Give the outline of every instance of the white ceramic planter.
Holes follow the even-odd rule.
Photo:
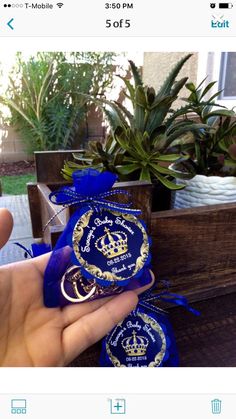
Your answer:
[[[211,176],[207,177],[203,175],[197,175],[190,180],[177,180],[177,184],[184,184],[187,186],[182,190],[176,191],[172,197],[172,208],[189,208],[201,206],[229,203],[236,202],[236,177],[225,177]]]

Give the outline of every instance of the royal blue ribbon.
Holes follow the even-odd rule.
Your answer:
[[[101,173],[93,169],[84,169],[86,170],[75,171],[73,174],[73,186],[65,186],[54,192],[49,195],[49,198],[52,203],[58,205],[63,205],[65,208],[74,205],[84,206],[86,205],[91,206],[96,209],[101,209],[100,208],[117,211],[123,213],[127,213],[135,215],[140,215],[142,211],[135,209],[130,209],[131,203],[118,203],[105,199],[115,195],[124,195],[128,196],[130,195],[127,191],[119,189],[111,190],[112,186],[116,182],[117,178],[115,174],[108,172]]]
[[[161,293],[157,294],[153,294],[153,288],[150,289],[145,292],[140,296],[139,305],[145,308],[150,309],[153,311],[158,312],[162,311],[161,309],[150,303],[156,301],[154,300],[159,300],[180,306],[184,307],[187,310],[198,317],[200,314],[200,312],[192,308],[189,304],[187,298],[181,295],[172,293],[168,291],[164,291]]]
[[[58,205],[62,205],[66,207],[73,205],[80,205],[80,206],[88,204],[90,206],[118,211],[124,213],[128,213],[136,215],[140,215],[141,211],[136,209],[130,209],[131,203],[118,203],[107,200],[105,198],[116,195],[129,195],[128,191],[121,190],[119,189],[112,191],[93,196],[85,196],[81,195],[74,190],[73,191],[73,187],[64,187],[58,190],[59,191],[52,192],[49,196],[50,201],[54,204]]]
[[[32,258],[34,257],[32,252],[31,250],[27,248],[23,245],[20,243],[16,242],[13,244],[19,247],[24,251],[24,255],[25,259],[29,257]]]
[[[14,245],[16,245],[21,248],[24,252],[24,256],[26,260],[28,257],[33,258],[39,256],[40,256],[49,252],[52,250],[50,245],[45,243],[32,243],[31,245],[31,249],[27,248],[23,245],[21,243],[15,242]]]

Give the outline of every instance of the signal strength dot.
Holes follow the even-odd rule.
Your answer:
[[[57,3],[57,5],[59,8],[63,8],[61,7],[65,4],[61,3]]]

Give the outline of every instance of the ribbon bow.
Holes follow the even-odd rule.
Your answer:
[[[118,189],[112,191],[101,193],[97,195],[90,196],[90,195],[85,196],[75,191],[73,186],[71,187],[64,187],[58,190],[59,191],[52,192],[49,196],[50,201],[54,204],[59,205],[63,205],[64,207],[68,207],[72,205],[80,205],[87,204],[96,208],[103,208],[121,212],[138,215],[142,212],[139,210],[130,208],[131,203],[118,203],[105,199],[109,197],[116,195],[124,195],[128,196],[130,195],[127,191]]]
[[[54,204],[63,206],[47,223],[44,229],[44,231],[47,227],[56,216],[65,209],[73,205],[84,206],[82,205],[87,205],[98,211],[100,208],[131,214],[136,216],[141,214],[140,210],[130,208],[131,203],[118,203],[109,200],[106,198],[117,195],[130,196],[129,192],[119,189],[111,190],[112,187],[117,179],[117,175],[110,172],[105,172],[101,173],[93,169],[86,169],[84,170],[75,171],[72,176],[73,178],[73,186],[65,186],[56,191],[52,192],[49,196],[50,201]]]

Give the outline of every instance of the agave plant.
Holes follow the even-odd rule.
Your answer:
[[[192,173],[207,175],[232,173],[236,168],[236,116],[235,112],[215,103],[215,99],[219,97],[221,91],[216,92],[207,99],[206,97],[217,82],[211,82],[204,88],[202,87],[205,79],[197,87],[192,83],[185,84],[190,93],[189,97],[184,99],[188,104],[176,112],[177,116],[190,114],[197,117],[199,121],[207,127],[207,129],[199,130],[193,141],[191,141],[186,145],[182,146],[182,150],[188,151],[190,155],[190,159],[173,165],[171,169],[185,170],[189,171],[191,169]]]
[[[186,141],[186,136],[195,134],[200,128],[204,128],[204,124],[194,123],[188,120],[177,121],[171,107],[176,100],[180,91],[187,81],[187,76],[176,82],[176,78],[184,64],[192,55],[188,54],[177,63],[158,92],[155,92],[154,88],[144,86],[139,71],[133,62],[129,61],[133,78],[133,84],[128,80],[120,76],[126,87],[125,95],[131,101],[133,112],[130,112],[122,103],[100,99],[92,99],[102,107],[110,126],[113,140],[109,139],[107,144],[103,147],[97,144],[94,149],[87,152],[83,155],[74,155],[79,160],[79,164],[66,163],[63,172],[65,176],[71,175],[72,168],[76,169],[91,166],[104,170],[111,168],[123,178],[158,181],[171,189],[180,189],[184,186],[173,183],[173,177],[192,177],[192,173],[176,173],[169,169],[168,165],[173,162],[178,162],[188,159],[186,155],[172,152],[173,146],[177,147],[176,140]],[[171,120],[167,117],[171,115]]]

